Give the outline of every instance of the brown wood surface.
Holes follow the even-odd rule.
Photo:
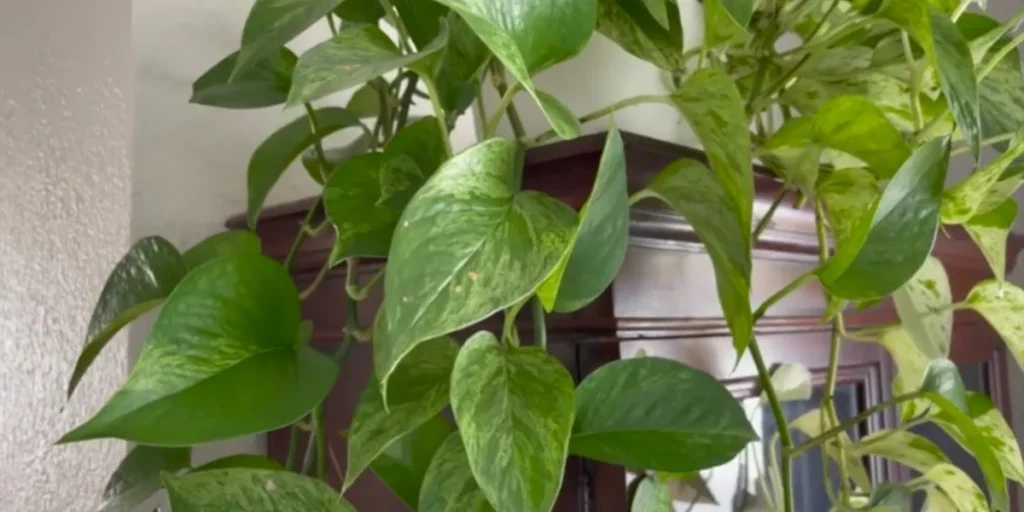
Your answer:
[[[756,372],[749,358],[736,363],[732,341],[718,305],[711,263],[691,228],[675,215],[654,204],[642,203],[631,215],[631,247],[625,264],[614,286],[589,307],[575,314],[550,316],[552,350],[579,380],[605,363],[644,349],[648,354],[673,358],[704,370],[725,381],[739,398],[758,391]],[[812,284],[782,301],[755,327],[768,363],[795,362],[804,364],[821,380],[828,361],[830,327],[820,321],[825,311],[820,288]],[[818,252],[813,212],[783,204],[756,246],[752,298],[755,305],[817,265]],[[544,191],[578,208],[589,194],[605,137],[601,134],[530,150],[526,158],[525,187]],[[618,467],[571,459],[556,511],[627,512],[625,473]],[[1009,418],[1006,364],[1013,364],[995,332],[975,313],[956,312],[952,357],[959,364],[988,364],[989,393]],[[894,367],[880,346],[847,341],[842,346],[841,380],[859,383],[865,391],[865,407],[889,397]],[[314,344],[328,352],[336,347],[345,333],[345,269],[335,268],[317,292],[304,305],[304,315],[315,323]],[[943,261],[950,276],[955,299],[963,299],[975,282],[992,277],[983,256],[963,230],[951,229],[940,235],[933,253]],[[630,190],[642,189],[664,166],[680,158],[703,159],[701,152],[630,134],[624,134]],[[327,422],[332,433],[348,428],[355,402],[373,371],[370,346],[357,345],[328,401]],[[283,258],[314,200],[305,200],[269,209],[261,216],[257,231],[269,256]],[[368,471],[347,495],[359,510],[387,512],[408,510]],[[294,274],[300,288],[311,282],[330,252],[334,234],[327,232],[307,243],[295,261]],[[898,319],[890,300],[865,312],[848,311],[847,329],[893,324]],[[762,169],[756,179],[755,221],[762,216],[782,185]],[[271,433],[267,444],[271,455],[283,460],[287,447],[287,432]],[[369,326],[382,295],[379,287],[360,309],[360,323]],[[332,451],[343,466],[347,450],[341,436],[330,435]],[[1011,239],[1008,261],[1012,264],[1023,245],[1020,239]],[[872,466],[878,479],[897,474],[888,466]],[[360,268],[365,281],[380,265],[371,261]],[[869,429],[894,424],[892,415],[877,419]],[[520,318],[523,337],[529,339],[529,314]],[[244,216],[230,219],[228,227],[244,228]],[[484,328],[497,328],[497,318],[482,322]]]

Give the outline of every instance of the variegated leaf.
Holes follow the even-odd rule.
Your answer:
[[[548,512],[552,507],[561,485],[575,412],[572,378],[561,364],[539,348],[504,348],[492,334],[481,331],[469,339],[459,353],[452,376],[451,400],[453,412],[460,429],[470,466],[483,493],[498,512]]]
[[[983,493],[969,476],[957,467],[950,464],[941,464],[929,469],[922,478],[934,482],[941,490],[944,496],[955,505],[955,510],[962,512],[989,512],[989,508]],[[940,499],[934,506],[947,506]],[[938,499],[929,494],[930,500]]]
[[[355,509],[325,483],[291,472],[256,469],[221,469],[194,473],[178,477],[165,473],[163,478],[174,512],[205,512],[235,510],[253,512],[355,512]]]
[[[929,257],[915,275],[903,286],[893,294],[893,299],[903,326],[922,354],[931,359],[947,357],[949,353],[953,322],[953,312],[950,306],[952,302],[952,294],[948,277],[942,262],[933,257]]]
[[[708,0],[704,3],[705,27],[706,44],[710,47],[744,41],[748,35],[747,27],[751,20],[756,2],[752,0]]]
[[[1019,364],[1024,368],[1024,290],[1009,282],[994,280],[989,280],[977,284],[969,294],[965,304],[982,315],[987,321],[1000,335]]]
[[[788,363],[780,366],[771,373],[771,381],[779,401],[802,401],[809,400],[812,395],[812,375],[806,367],[798,363]],[[761,398],[763,403],[768,402],[763,392]]]
[[[419,510],[419,498],[429,467],[438,451],[455,430],[449,421],[441,416],[435,416],[415,429],[389,445],[370,465],[372,470],[394,494],[413,510]]]
[[[96,512],[131,512],[164,486],[161,480],[161,472],[176,473],[190,466],[191,448],[165,448],[145,446],[135,446],[120,463],[107,483],[103,496],[103,501]]]
[[[861,456],[878,456],[891,460],[918,471],[924,472],[935,465],[949,462],[942,449],[926,438],[908,431],[886,429],[874,433],[861,440],[852,448],[853,452]]]
[[[943,194],[942,211],[942,221],[946,224],[963,224],[978,214],[980,208],[993,187],[998,183],[1008,169],[1024,152],[1024,129],[1017,133],[1014,141],[1006,152],[986,167],[973,173],[966,179]]]
[[[843,447],[842,456],[837,448],[831,444],[823,445],[822,448],[827,456],[838,463],[843,465],[850,479],[858,486],[863,489],[871,488],[871,480],[861,458],[852,451],[853,444],[848,434],[844,432],[835,437]],[[810,438],[817,437],[834,426],[828,419],[828,415],[820,409],[815,409],[804,414],[798,418],[790,422],[790,426]]]
[[[630,512],[673,512],[673,500],[665,485],[660,482],[657,478],[649,476],[645,476],[637,488],[631,505]]]
[[[494,512],[494,508],[488,502],[473,475],[462,439],[459,433],[455,431],[438,449],[428,469],[420,491],[418,512]]]
[[[1017,202],[1012,199],[1007,199],[1003,204],[993,210],[973,217],[964,224],[964,228],[975,242],[985,257],[996,279],[1000,281],[1004,281],[1007,267],[1006,257],[1007,253],[1007,242],[1010,232],[1018,214]]]
[[[279,51],[279,49],[324,17],[340,4],[344,0],[325,0],[312,2],[307,0],[256,0],[245,22],[239,55],[230,81],[238,80],[267,57]]]
[[[1024,459],[1014,433],[1001,412],[995,405],[989,397],[983,394],[968,392],[967,397],[968,414],[987,445],[991,447],[1006,477],[1024,484]],[[969,450],[969,445],[955,422],[947,414],[941,413],[933,416],[933,420],[964,447]]]
[[[628,52],[663,69],[671,71],[682,71],[685,67],[682,51],[683,46],[681,20],[678,6],[673,2],[662,0],[645,0],[647,4],[656,3],[665,17],[666,24],[662,24],[650,10],[637,2],[629,0],[598,0],[597,30]]]
[[[854,238],[858,231],[858,224],[862,222],[870,222],[869,212],[873,211],[881,195],[881,187],[876,177],[866,170],[857,168],[848,168],[834,171],[823,177],[818,183],[818,193],[825,205],[827,216],[836,240],[836,246],[839,247],[856,242]]]

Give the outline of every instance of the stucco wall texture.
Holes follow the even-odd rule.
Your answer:
[[[109,270],[129,246],[130,198],[130,93],[131,75],[130,4],[128,0],[6,0],[0,1],[0,282],[0,512],[72,512],[92,509],[107,477],[125,451],[121,443],[101,442],[58,448],[52,443],[65,431],[95,412],[127,375],[125,339],[115,340],[111,349],[100,358],[74,399],[65,406],[65,383],[80,349],[92,304]]]

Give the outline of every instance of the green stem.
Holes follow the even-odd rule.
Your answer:
[[[515,83],[510,87],[505,87],[506,90],[503,93],[499,104],[496,110],[486,125],[484,135],[484,139],[492,138],[497,130],[498,126],[506,113],[510,108],[517,93],[520,91],[521,87],[519,83]],[[519,120],[518,126],[522,129],[522,124]],[[513,123],[513,129],[515,130],[515,123]]]
[[[440,95],[434,80],[426,77],[421,77],[426,85],[437,122],[439,126],[445,151],[446,158],[451,158],[453,154],[452,144],[450,138],[447,122],[446,112],[440,102]]]
[[[752,235],[753,242],[756,246],[757,241],[770,224],[777,210],[786,197],[788,190],[783,186],[779,191],[765,215],[761,218]]]
[[[323,265],[312,283],[305,289],[301,292],[299,297],[301,301],[306,301],[319,287],[324,281],[329,274],[332,267],[329,258]]]
[[[579,118],[578,120],[581,125],[604,117],[624,108],[645,104],[672,104],[672,95],[643,95],[625,99],[603,108],[590,113]],[[528,145],[533,146],[540,144],[556,136],[556,132],[552,129],[534,138]]]
[[[400,130],[406,126],[408,122],[409,114],[414,95],[419,81],[419,76],[415,74],[411,74],[408,79],[405,90],[401,98],[401,102],[399,114],[397,121],[397,130]]]
[[[1014,139],[1017,133],[1009,133],[982,140],[980,146],[985,147],[1003,142],[1008,142]],[[954,149],[951,152],[951,156],[953,156],[968,152],[971,149],[969,145],[965,145]]]
[[[504,68],[499,61],[495,60],[491,62],[491,75],[492,83],[499,95],[502,96],[501,103],[495,113],[495,115],[499,120],[504,113],[507,112],[511,128],[517,140],[522,140],[526,136],[523,122],[513,101],[516,92],[515,89],[521,84],[515,83],[510,89],[505,79],[505,72]],[[489,122],[486,134],[493,135],[497,128],[497,122],[492,128]]]
[[[888,401],[870,408],[857,415],[856,417],[815,437],[803,444],[788,451],[789,455],[795,458],[803,455],[814,448],[819,446],[846,431],[857,426],[862,422],[883,411],[889,408],[897,406],[906,402],[922,398],[926,394],[922,391],[918,391],[910,394],[900,396]]]
[[[842,334],[845,330],[842,311],[833,319],[833,329],[830,342],[830,355],[823,401],[823,408],[828,415],[829,425],[839,425],[839,420],[835,404],[835,391],[837,383],[839,359],[841,350]],[[819,247],[819,261],[822,266],[829,259],[829,244],[825,219],[824,206],[822,202],[818,200],[815,210],[817,239]],[[848,502],[848,488],[847,473],[843,455],[844,446],[838,442],[836,447],[839,454],[840,494],[840,503],[844,505]],[[833,298],[826,290],[825,299],[830,302]]]
[[[290,271],[295,258],[309,236],[309,229],[312,220],[318,212],[321,202],[319,199],[309,210],[305,218],[293,243],[282,264],[284,267]]]
[[[921,75],[920,69],[914,58],[909,36],[905,31],[901,35],[904,55],[910,70],[910,88],[909,95],[911,108],[915,121],[915,129],[921,131],[925,125],[920,101]]]
[[[304,107],[310,122],[311,129],[314,137],[314,149],[319,163],[321,180],[325,182],[330,171],[328,161],[323,147],[321,133],[317,116],[315,111],[310,103],[303,103]]]
[[[787,85],[790,80],[796,73],[801,68],[810,60],[811,54],[806,54],[795,64],[784,72],[761,96],[758,101],[753,104],[750,111],[755,115],[771,104],[771,98],[777,93],[782,91]]]
[[[325,480],[327,472],[327,467],[328,457],[327,452],[329,448],[326,435],[326,427],[325,408],[323,403],[315,410],[316,422],[316,442],[317,446],[316,469],[316,475],[318,479]]]
[[[532,307],[534,334],[534,343],[546,351],[548,347],[548,336],[546,322],[546,314],[542,303],[539,297],[532,298]]]
[[[1012,40],[1001,48],[977,75],[977,80],[979,83],[987,77],[1003,59],[1019,46],[1024,43],[1024,33],[1018,35]]]
[[[771,381],[771,376],[755,336],[750,342],[749,351],[756,365],[762,387],[771,408],[778,430],[783,450],[781,469],[781,485],[783,489],[783,500],[784,512],[794,512],[794,502],[792,486],[792,469],[791,458],[788,454],[793,448],[793,443],[789,425],[778,396]]]
[[[338,28],[335,22],[333,13],[328,13],[326,17],[327,22],[333,37],[338,35]]]
[[[837,0],[833,0],[833,2],[827,10],[821,19],[804,40],[808,42],[812,42],[814,38],[818,35],[824,26],[828,21],[828,19],[838,6],[840,2]]]
[[[754,312],[753,319],[755,323],[759,320],[764,317],[768,310],[773,306],[795,291],[803,287],[816,278],[815,270],[801,276],[788,284],[782,289],[764,301],[758,309]]]
[[[957,21],[966,10],[975,0],[961,0],[960,2],[951,15],[952,21]]]
[[[297,460],[300,441],[301,430],[298,426],[293,424],[290,429],[290,433],[289,448],[285,466],[288,471],[295,471],[297,467]]]
[[[406,54],[414,53],[409,42],[410,40],[407,30],[401,18],[396,14],[393,6],[390,0],[378,0],[385,13],[385,16],[390,24],[395,27],[398,32],[400,45]]]

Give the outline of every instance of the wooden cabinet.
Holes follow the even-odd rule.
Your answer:
[[[654,204],[641,203],[632,214],[630,247],[624,267],[614,285],[590,307],[576,314],[550,317],[551,350],[579,380],[604,363],[640,352],[675,359],[708,372],[722,380],[747,406],[763,439],[770,440],[776,426],[758,402],[759,390],[754,365],[747,357],[736,364],[731,338],[718,304],[711,262],[691,228],[678,217]],[[768,363],[799,362],[811,369],[819,386],[823,384],[828,363],[830,327],[820,321],[825,311],[820,289],[810,285],[779,303],[755,328]],[[812,212],[782,205],[756,247],[752,299],[756,305],[794,279],[816,267],[818,255]],[[604,136],[596,135],[532,150],[526,158],[525,187],[545,191],[578,208],[586,200],[599,160]],[[958,311],[955,318],[953,354],[971,388],[988,393],[1009,418],[1007,365],[1012,363],[998,337],[976,313]],[[890,397],[895,368],[881,346],[846,341],[841,350],[838,403],[842,415],[849,417]],[[567,511],[626,512],[627,475],[621,468],[571,459],[556,510]],[[305,305],[305,315],[315,324],[314,345],[330,351],[344,336],[345,268],[337,268]],[[963,298],[974,283],[991,276],[984,258],[964,232],[954,229],[940,235],[934,251],[949,271],[955,300]],[[372,371],[371,348],[358,344],[329,399],[327,422],[332,432],[347,429],[356,400]],[[664,166],[682,157],[702,159],[699,152],[625,133],[630,188],[639,190]],[[266,211],[258,228],[266,253],[282,259],[312,202],[304,201]],[[720,505],[698,505],[695,511],[732,510],[743,482],[756,483],[755,464],[740,459],[713,472],[710,483]],[[823,458],[813,453],[800,459],[795,468],[798,510],[823,510]],[[406,510],[369,471],[349,493],[350,500],[360,509],[384,512]],[[311,282],[329,253],[333,234],[311,239],[296,260],[295,277],[301,287]],[[848,311],[848,329],[889,324],[898,321],[893,306],[887,302],[864,312]],[[755,218],[763,215],[781,185],[770,176],[760,172],[756,179]],[[864,466],[875,481],[909,478],[907,470],[872,459]],[[287,432],[270,434],[268,452],[282,460],[287,450]],[[381,293],[379,287],[360,313],[361,325],[369,326]],[[891,413],[875,417],[858,435],[896,423]],[[788,404],[790,418],[818,406],[820,395],[810,402]],[[343,465],[346,457],[342,436],[330,435],[331,449]],[[364,281],[379,268],[380,262],[369,262],[360,268]],[[748,458],[767,457],[766,448],[753,446]],[[522,315],[524,341],[530,339],[529,314]],[[922,431],[947,446],[952,442],[930,429]],[[1012,239],[1009,260],[1014,262],[1021,243]],[[973,468],[968,456],[958,458],[970,472]],[[479,328],[495,328],[497,319],[489,319]],[[230,221],[229,226],[242,227],[241,218]]]

